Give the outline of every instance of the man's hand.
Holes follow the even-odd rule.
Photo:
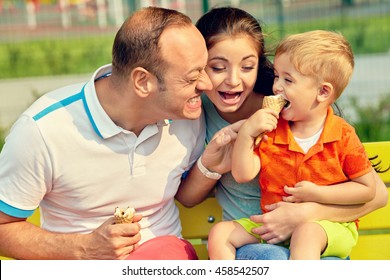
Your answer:
[[[112,259],[124,259],[136,249],[141,238],[140,232],[140,226],[138,222],[142,219],[142,215],[136,214],[133,219],[133,223],[123,224],[113,224],[113,218],[109,219],[94,231],[91,233],[86,235],[85,247],[83,248],[85,253],[86,254],[80,258],[89,259],[101,259],[105,260]]]
[[[235,123],[225,127],[216,133],[213,137],[210,142],[207,146],[202,156],[202,162],[205,167],[211,171],[217,172],[221,174],[225,173],[231,170],[231,154],[234,142],[237,136],[238,131],[244,121],[244,119]]]

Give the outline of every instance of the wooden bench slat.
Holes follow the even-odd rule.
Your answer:
[[[390,229],[390,207],[389,205],[385,207],[377,210],[361,218],[359,224],[359,230],[369,230],[386,229]],[[388,192],[390,198],[390,188],[387,188]],[[390,252],[390,247],[389,250]]]
[[[222,211],[215,197],[209,197],[204,201],[200,204],[192,208],[187,208],[183,206],[178,202],[175,202],[179,209],[179,213],[182,225],[182,234],[184,238],[189,239],[207,239],[208,233],[213,225],[218,222],[222,220]],[[209,220],[213,218],[213,222]]]
[[[369,142],[363,143],[363,144],[368,155],[370,157],[378,155],[378,157],[377,161],[381,161],[381,164],[380,164],[383,169],[390,167],[390,141],[383,141],[381,142]],[[379,174],[382,180],[386,183],[390,183],[390,169],[388,172],[382,173]]]
[[[350,256],[351,260],[390,260],[390,234],[376,234],[374,235],[360,235],[359,237],[358,244],[354,247]]]

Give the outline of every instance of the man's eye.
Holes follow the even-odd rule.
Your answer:
[[[192,78],[188,79],[188,83],[192,84],[198,82],[199,78],[200,77],[195,77],[197,78]]]

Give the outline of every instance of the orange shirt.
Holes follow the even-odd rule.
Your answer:
[[[261,169],[259,179],[262,194],[261,205],[262,210],[266,213],[265,205],[271,204],[282,200],[282,196],[288,195],[282,190],[285,185],[292,187],[296,183],[304,180],[313,182],[318,185],[329,185],[344,182],[368,173],[372,170],[372,166],[361,142],[355,132],[354,128],[343,119],[335,115],[332,108],[329,108],[324,128],[317,143],[305,154],[295,140],[293,136],[288,122],[280,118],[276,129],[268,134],[268,141],[262,141],[258,149],[259,154],[261,161]]]

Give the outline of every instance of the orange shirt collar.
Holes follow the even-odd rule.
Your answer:
[[[339,117],[335,115],[332,107],[330,106],[327,111],[327,116],[325,121],[324,128],[323,132],[322,132],[319,140],[323,143],[327,143],[335,141],[340,140],[342,135],[342,126],[341,122],[336,121]],[[274,143],[279,144],[288,144],[293,145],[289,148],[294,150],[293,146],[297,145],[295,141],[291,141],[293,137],[289,124],[289,122],[281,118],[280,117],[277,128],[274,132]]]

